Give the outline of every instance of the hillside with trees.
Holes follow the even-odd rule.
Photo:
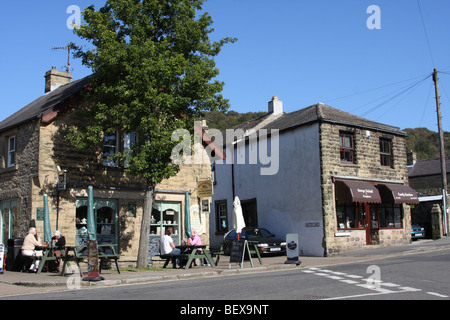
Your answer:
[[[216,111],[206,112],[204,119],[206,119],[207,124],[209,128],[213,128],[222,131],[226,129],[232,128],[240,124],[245,122],[262,116],[268,113],[266,112],[254,112],[240,113],[231,110],[227,112],[225,112],[214,110]]]
[[[419,160],[435,158],[439,158],[439,137],[438,133],[430,130],[426,128],[407,128],[403,130],[408,134],[406,143],[407,145],[407,150],[413,150],[417,155],[417,159]],[[446,156],[450,156],[450,132],[444,132],[444,138],[445,152]]]
[[[419,160],[435,158],[439,158],[439,140],[438,133],[425,128],[408,128],[403,129],[407,134],[406,147],[407,151],[413,150],[417,155],[417,159]],[[235,111],[222,112],[220,111],[213,111],[205,114],[205,118],[209,127],[221,130],[221,131],[235,126],[239,124],[264,115],[267,113],[265,112],[255,112],[239,113]],[[444,140],[446,156],[450,156],[450,132],[444,132]]]

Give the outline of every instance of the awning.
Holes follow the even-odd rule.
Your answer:
[[[405,185],[395,184],[378,184],[378,187],[383,200],[382,202],[399,204],[403,203],[408,204],[419,204],[417,192],[410,187]]]
[[[341,203],[357,202],[366,203],[381,203],[381,197],[379,192],[377,188],[371,183],[363,181],[349,180],[336,180],[335,184],[336,186],[336,200]]]

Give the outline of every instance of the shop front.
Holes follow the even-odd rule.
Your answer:
[[[365,239],[365,245],[373,245],[385,242],[385,238],[389,237],[393,230],[398,230],[405,236],[407,232],[405,222],[405,209],[409,210],[409,207],[405,205],[418,203],[417,193],[408,186],[390,183],[381,183],[357,180],[335,180],[335,200],[337,227],[337,232],[341,234],[347,234],[344,232],[354,232],[359,231],[359,235]]]
[[[97,232],[97,240],[99,244],[118,244],[118,208],[116,199],[104,199],[94,198],[94,204],[93,208],[94,212],[94,219],[96,223],[95,228]],[[86,198],[76,198],[76,216],[75,221],[76,225],[75,236],[75,242],[77,246],[85,245],[88,239],[87,229],[88,199]]]
[[[166,227],[172,227],[172,234],[171,236],[175,245],[180,245],[181,233],[181,215],[182,201],[156,201],[152,211],[149,242],[149,256],[159,256],[159,246],[161,238],[165,233]]]

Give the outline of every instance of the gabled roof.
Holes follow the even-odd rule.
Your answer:
[[[408,177],[411,178],[423,176],[437,175],[441,175],[441,170],[440,157],[435,159],[431,159],[421,160],[416,161],[414,165],[408,167]],[[450,172],[450,156],[446,156],[446,169],[448,175]]]
[[[315,122],[327,122],[337,124],[360,127],[361,128],[371,130],[387,132],[399,135],[406,136],[406,133],[400,130],[400,128],[387,125],[376,122],[348,113],[329,106],[322,103],[319,103],[294,112],[285,114],[276,120],[265,126],[264,129],[277,129],[281,131],[290,129]]]
[[[317,122],[324,122],[352,126],[374,131],[380,131],[402,136],[408,135],[399,128],[372,121],[337,109],[322,103],[320,103],[289,113],[283,113],[278,115],[268,114],[250,121],[243,123],[232,128],[233,130],[242,129],[245,137],[252,132],[261,129],[265,129],[269,130],[278,129],[280,133],[287,130],[290,130]],[[224,139],[223,144],[226,145],[226,130],[222,132]],[[237,137],[234,139],[239,139],[244,137]]]
[[[86,77],[61,86],[54,90],[45,94],[27,105],[4,120],[0,122],[0,132],[2,132],[15,127],[21,124],[41,117],[51,111],[61,103],[82,89],[90,83],[91,75]]]

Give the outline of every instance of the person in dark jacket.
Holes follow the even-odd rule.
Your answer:
[[[59,272],[60,260],[62,254],[61,250],[64,250],[65,248],[66,243],[64,235],[63,237],[58,229],[52,238],[52,245],[58,249],[60,250],[54,250],[54,254],[57,258],[57,260],[55,260],[55,263],[54,268],[55,266],[57,272]]]

